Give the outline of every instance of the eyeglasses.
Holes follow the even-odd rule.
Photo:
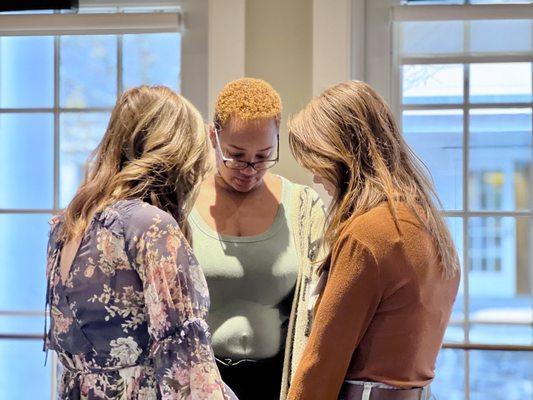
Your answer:
[[[215,134],[217,149],[225,166],[230,169],[237,170],[243,170],[249,167],[253,168],[254,170],[259,171],[271,168],[279,161],[279,135],[277,135],[277,149],[276,153],[277,155],[275,159],[272,159],[255,162],[251,162],[233,159],[225,156],[222,151],[218,135],[219,135],[218,131],[219,130],[215,129]]]

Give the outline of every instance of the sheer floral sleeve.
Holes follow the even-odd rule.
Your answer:
[[[146,205],[132,215],[125,227],[126,243],[129,255],[143,283],[145,306],[149,332],[152,343],[150,353],[153,360],[159,387],[163,399],[223,399],[233,397],[222,381],[215,362],[206,321],[209,305],[209,295],[204,275],[196,260],[188,243],[181,232],[175,220],[168,214],[154,207]]]

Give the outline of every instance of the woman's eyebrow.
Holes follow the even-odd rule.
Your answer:
[[[246,151],[246,149],[240,147],[232,144],[227,144],[228,147],[231,147],[237,150],[244,151]],[[270,146],[268,147],[263,149],[257,150],[260,152],[266,151],[271,149],[275,146]]]

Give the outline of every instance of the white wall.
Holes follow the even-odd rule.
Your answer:
[[[208,120],[212,121],[217,94],[227,82],[245,76],[245,0],[209,0],[208,37],[208,47],[209,51],[208,60]]]
[[[280,137],[281,142],[280,151],[281,162],[274,168],[274,172],[282,175],[293,181],[310,185],[312,181],[310,175],[299,166],[290,153],[286,128],[286,124],[288,116],[297,112],[311,99],[312,93],[312,2],[305,0],[268,0],[246,0],[246,43],[245,72],[247,76],[265,79],[279,92],[283,102],[283,108]]]
[[[365,79],[365,30],[366,0],[267,0],[208,0],[209,21],[208,34],[208,114],[211,119],[217,94],[224,84],[243,75],[265,79],[280,93],[284,105],[281,134],[281,161],[274,171],[294,181],[314,186],[310,174],[300,168],[290,154],[286,132],[287,117],[304,107],[314,95],[318,95],[328,86],[350,79]],[[327,199],[325,192],[315,187]]]
[[[208,113],[208,83],[207,79],[208,67],[208,0],[179,0],[183,13],[182,55],[181,76],[181,93],[197,107],[205,118]]]

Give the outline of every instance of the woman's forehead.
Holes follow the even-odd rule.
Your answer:
[[[279,121],[272,117],[266,118],[247,119],[243,119],[235,115],[230,118],[224,125],[223,129],[226,130],[233,131],[261,129],[265,129],[270,127],[274,127],[279,128]]]
[[[243,121],[230,121],[221,131],[221,139],[226,143],[241,147],[250,146],[255,148],[264,144],[264,148],[271,146],[273,141],[279,133],[279,129],[277,121],[274,118],[270,119]]]

